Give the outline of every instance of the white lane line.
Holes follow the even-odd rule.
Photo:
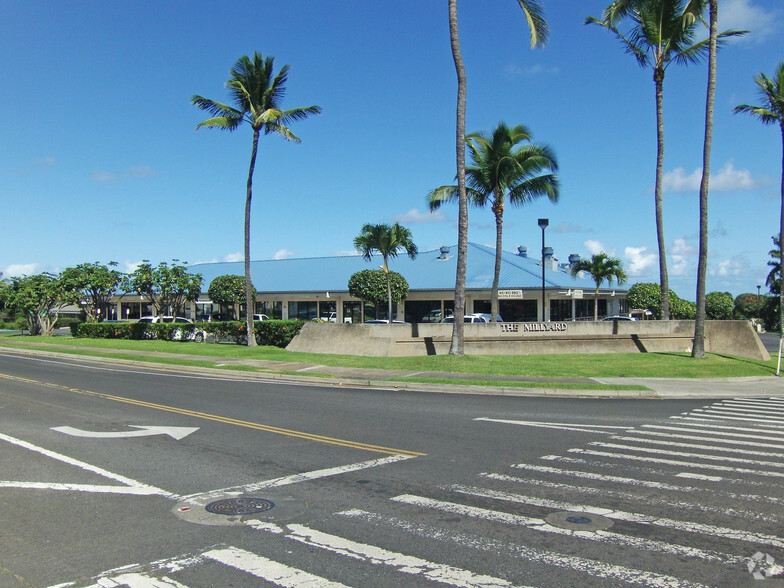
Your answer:
[[[774,413],[780,413],[784,414],[784,403],[772,403],[768,401],[750,401],[730,400],[726,400],[721,402],[718,406],[743,408],[764,409]]]
[[[725,479],[720,476],[713,476],[694,473],[688,472],[683,472],[676,474],[676,477],[692,479],[704,481],[717,482],[723,481]]]
[[[455,485],[450,488],[459,493],[502,501],[548,508],[559,511],[581,512],[598,515],[615,520],[655,526],[679,531],[752,543],[768,547],[784,547],[784,541],[775,536],[758,533],[753,533],[735,529],[637,513],[565,502],[480,488]]]
[[[636,502],[643,500],[647,506],[653,505],[687,511],[698,510],[735,518],[739,517],[750,520],[755,519],[768,522],[778,522],[783,518],[777,515],[773,516],[764,514],[757,511],[750,511],[735,507],[723,508],[707,504],[654,498],[650,496],[641,497],[638,492],[617,491],[602,487],[597,488],[559,483],[529,478],[523,478],[501,474],[483,473],[479,475],[488,479],[530,486],[550,488],[560,491],[567,491],[582,495],[598,496],[602,498],[615,497],[625,500]],[[675,486],[674,488],[680,491],[686,488],[691,491],[700,491],[703,495],[706,491],[702,489]]]
[[[618,459],[622,459],[634,461],[641,461],[649,463],[657,463],[671,465],[688,468],[694,468],[712,470],[742,474],[750,474],[767,477],[784,477],[784,472],[778,472],[726,466],[715,464],[708,464],[689,462],[660,458],[645,456],[638,456],[608,452],[581,449],[575,448],[567,451],[573,453]]]
[[[487,538],[448,531],[439,528],[355,509],[337,513],[340,516],[358,518],[376,526],[383,525],[391,526],[420,537],[454,543],[460,547],[481,550],[495,555],[500,554],[517,559],[562,569],[599,578],[618,581],[629,584],[636,584],[661,588],[669,587],[676,588],[701,586],[675,577],[627,567],[615,565],[571,555],[566,555],[525,546],[507,543]]]
[[[765,443],[761,443],[736,439],[725,439],[714,437],[708,437],[697,435],[686,435],[644,430],[638,430],[634,434],[655,437],[662,437],[678,439],[701,441],[706,441],[714,444],[718,443],[727,444],[731,444],[735,446],[758,447],[773,449],[780,449],[784,450],[784,445]],[[718,450],[720,449],[714,446],[714,449]],[[754,438],[754,436],[747,436]]]
[[[611,449],[625,450],[651,454],[695,458],[710,461],[732,462],[746,465],[761,466],[784,468],[784,463],[761,460],[730,457],[731,456],[711,455],[696,453],[667,450],[656,448],[644,447],[635,445],[597,442],[590,442],[589,445]]]
[[[743,421],[750,422],[754,422],[767,425],[780,424],[784,424],[784,419],[776,419],[761,417],[745,417],[724,415],[722,413],[710,410],[705,410],[697,409],[692,413],[698,413],[706,415],[715,415],[712,421],[720,420]],[[700,420],[695,417],[683,417],[684,420]]]
[[[479,587],[484,588],[513,586],[510,582],[502,579],[476,573],[456,567],[432,562],[413,556],[403,554],[311,529],[302,525],[291,524],[286,526],[290,532],[286,537],[307,545],[315,547],[353,559],[377,565],[388,566],[399,572],[422,577],[428,580],[454,586],[468,588]]]
[[[97,583],[85,588],[189,588],[187,586],[167,577],[156,578],[147,574],[137,573],[129,573],[107,578],[101,578]]]
[[[396,502],[489,521],[525,528],[534,531],[578,538],[590,541],[612,544],[641,550],[697,559],[711,562],[738,565],[744,565],[747,559],[742,557],[648,539],[625,535],[606,530],[588,531],[571,530],[553,526],[543,519],[508,513],[412,495],[401,495],[389,499]]]
[[[4,434],[0,434],[0,441],[4,441],[47,457],[78,468],[91,473],[123,484],[123,486],[112,486],[52,483],[40,483],[42,489],[110,492],[119,494],[158,495],[174,500],[179,499],[177,495],[118,474],[113,473],[101,468],[43,448],[22,440],[14,438]],[[26,482],[2,481],[0,485],[6,487],[24,488],[31,484]],[[102,490],[90,490],[94,486]]]
[[[246,550],[232,547],[217,549],[205,552],[203,556],[282,587],[289,588],[312,588],[316,586],[326,588],[345,588],[344,584],[330,581],[324,578],[274,561]]]
[[[580,432],[586,432],[606,434],[612,434],[614,429],[629,430],[633,427],[625,426],[597,425],[548,422],[529,421],[498,419],[481,417],[473,419],[476,421],[482,421],[523,426],[547,428]]]
[[[781,429],[777,428],[769,429],[761,427],[747,427],[735,426],[724,424],[716,424],[716,419],[706,419],[678,417],[684,422],[677,423],[681,426],[677,427],[654,425],[642,425],[642,428],[649,428],[665,430],[689,431],[715,435],[735,436],[749,438],[758,438],[763,440],[780,441],[784,441],[784,434]],[[735,434],[727,431],[741,431],[755,434],[748,435]]]
[[[725,412],[732,414],[742,414],[759,415],[763,416],[767,415],[773,418],[780,418],[784,417],[784,410],[744,405],[745,406],[737,405],[718,404],[712,406],[709,410],[722,413]]]
[[[207,492],[194,494],[182,497],[182,501],[199,501],[233,493],[250,493],[258,490],[277,487],[324,478],[385,465],[413,458],[412,456],[394,455],[390,456],[347,465],[300,473],[245,485],[213,490]]]

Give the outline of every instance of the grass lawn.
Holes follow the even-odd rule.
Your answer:
[[[703,360],[694,360],[686,353],[580,354],[521,355],[511,356],[470,356],[456,357],[447,355],[416,357],[388,358],[302,353],[288,351],[274,347],[259,347],[251,348],[230,343],[206,343],[85,339],[77,339],[69,336],[41,337],[13,334],[1,334],[0,347],[18,347],[48,349],[53,351],[171,363],[183,363],[213,367],[223,359],[249,359],[307,363],[333,366],[401,370],[409,372],[435,371],[496,376],[521,376],[535,378],[647,377],[690,378],[719,377],[770,376],[776,373],[776,359],[762,361],[707,353]],[[174,358],[156,357],[152,354],[182,354],[194,356],[186,360]],[[51,345],[68,347],[54,349]]]

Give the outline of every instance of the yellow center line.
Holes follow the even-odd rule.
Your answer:
[[[328,444],[391,455],[401,455],[413,457],[424,456],[425,453],[416,452],[357,442],[298,431],[217,415],[128,398],[109,394],[86,390],[0,373],[0,378],[62,390],[93,397],[179,414],[196,418],[287,436]]]

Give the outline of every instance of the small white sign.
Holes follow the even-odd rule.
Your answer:
[[[498,299],[523,299],[523,292],[520,288],[519,290],[498,290]]]
[[[577,290],[577,289],[572,291],[572,297],[575,299],[583,299],[584,290]]]

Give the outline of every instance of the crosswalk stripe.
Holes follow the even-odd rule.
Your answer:
[[[747,455],[763,456],[784,458],[784,453],[780,453],[745,449],[741,449],[737,447],[718,447],[714,445],[705,445],[694,443],[685,443],[674,441],[668,441],[643,437],[623,436],[614,435],[610,438],[617,441],[625,441],[655,445],[661,445],[671,447],[698,449]],[[665,435],[672,439],[673,435]]]
[[[713,437],[708,437],[697,435],[686,435],[644,430],[639,430],[634,432],[639,435],[672,438],[677,439],[707,441],[713,444],[719,443],[724,444],[732,444],[736,446],[761,447],[773,449],[784,449],[784,445],[747,441],[739,439],[724,439]],[[712,446],[718,450],[719,448]],[[748,436],[753,438],[755,436]]]
[[[751,533],[735,529],[661,517],[612,509],[582,505],[567,502],[477,488],[456,485],[451,488],[460,493],[521,504],[525,504],[553,509],[557,511],[581,512],[599,515],[610,519],[655,526],[714,537],[748,542],[768,547],[784,547],[784,541],[775,536],[757,533]],[[746,560],[740,558],[741,563]]]
[[[696,409],[694,412],[702,415],[715,415],[715,418],[708,418],[708,420],[716,421],[717,420],[727,420],[753,422],[763,422],[768,425],[777,424],[784,424],[784,420],[780,419],[774,419],[762,417],[740,417],[730,416],[715,412],[716,411]],[[681,417],[685,420],[702,420],[698,417]]]
[[[505,524],[524,527],[533,531],[579,538],[585,540],[634,548],[640,550],[655,552],[719,563],[732,562],[734,566],[740,564],[746,560],[732,555],[703,550],[701,549],[621,534],[606,530],[596,531],[580,531],[557,527],[540,518],[508,513],[412,495],[399,495],[389,500],[402,503]]]
[[[451,542],[463,547],[468,547],[495,554],[504,553],[516,559],[547,565],[577,572],[600,578],[615,580],[631,584],[638,584],[660,588],[698,588],[702,585],[671,576],[588,559],[579,556],[567,555],[517,544],[511,544],[487,538],[459,533],[447,532],[435,527],[356,509],[336,513],[346,517],[360,518],[374,525],[386,525],[401,529],[417,536]]]
[[[312,588],[316,586],[320,588],[345,588],[344,584],[330,581],[324,578],[274,561],[246,550],[233,547],[216,549],[203,553],[205,557],[285,588]]]
[[[712,455],[679,451],[666,450],[655,448],[624,444],[597,442],[589,442],[590,446],[612,449],[626,450],[644,453],[682,457],[688,457],[712,461],[731,462],[749,465],[784,468],[784,463],[761,460],[740,458],[736,458],[728,456]]]
[[[764,440],[777,441],[784,441],[784,433],[778,429],[768,429],[760,427],[746,427],[716,424],[715,420],[693,419],[698,422],[682,422],[680,427],[644,424],[640,427],[644,429],[674,430],[679,431],[691,431],[706,434],[716,435],[735,436],[743,438],[759,438]],[[739,431],[752,434],[747,434],[733,433],[730,431]]]
[[[420,576],[432,581],[465,588],[486,588],[511,586],[511,582],[498,578],[477,574],[468,570],[432,562],[413,556],[403,554],[315,530],[302,525],[291,524],[286,526],[290,532],[286,537],[307,545],[325,550],[354,559],[377,565],[389,566],[400,572]]]

